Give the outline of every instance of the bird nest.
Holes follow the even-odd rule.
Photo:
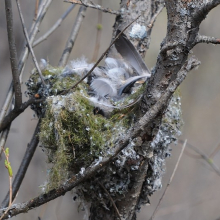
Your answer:
[[[42,72],[47,88],[43,85],[36,70],[34,71],[26,84],[28,88],[27,95],[32,96],[38,94],[39,97],[46,97],[45,102],[38,104],[33,104],[32,108],[41,120],[40,131],[39,135],[40,139],[40,144],[48,157],[48,162],[52,165],[49,174],[48,189],[54,188],[64,181],[72,175],[82,171],[94,161],[111,153],[111,148],[118,139],[124,135],[137,118],[135,113],[136,107],[135,103],[139,100],[143,91],[143,85],[140,85],[130,92],[133,94],[122,94],[116,97],[106,96],[99,97],[95,94],[91,92],[91,83],[94,83],[96,78],[95,73],[100,70],[94,69],[93,78],[90,83],[87,80],[78,85],[76,89],[70,91],[65,95],[59,95],[63,90],[68,90],[87,72],[91,65],[87,64],[84,58],[80,60],[73,61],[65,68],[57,68],[47,65],[44,68]],[[84,67],[79,71],[79,65]],[[112,70],[112,67],[108,67],[108,70]]]

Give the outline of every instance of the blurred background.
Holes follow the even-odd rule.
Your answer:
[[[219,115],[220,105],[220,64],[219,60],[220,54],[220,46],[200,44],[194,48],[193,52],[201,62],[199,69],[190,72],[181,86],[182,108],[184,124],[180,138],[183,140],[187,139],[189,143],[203,151],[208,156],[212,155],[215,165],[220,167],[220,152],[211,153],[220,145],[220,119]],[[155,219],[172,220],[194,220],[198,219],[203,220],[216,219],[220,217],[219,203],[220,199],[220,178],[205,161],[187,147],[181,160],[177,171],[157,214]],[[99,55],[109,46],[112,35],[112,28],[116,16],[105,13],[92,9],[87,9],[83,23],[81,27],[71,55],[70,60],[85,56],[90,63],[94,57],[95,43],[98,23],[102,24]],[[6,146],[10,148],[10,160],[14,173],[17,171],[28,143],[32,136],[37,121],[31,110],[29,108],[13,122]],[[63,219],[86,219],[86,212],[78,212],[79,204],[73,202],[71,191],[64,196],[27,213],[18,215],[12,219],[37,219],[39,215],[42,220]],[[79,8],[77,5],[58,29],[50,36],[48,40],[43,42],[34,49],[38,60],[42,58],[48,59],[50,64],[56,66],[61,56]],[[47,171],[46,157],[39,147],[37,148],[17,197],[16,203],[23,202],[35,197],[41,193],[41,186],[46,181]],[[3,103],[11,80],[11,74],[9,58],[4,6],[3,1],[0,8],[0,107]],[[172,157],[166,160],[166,172],[163,179],[163,188],[150,198],[151,204],[142,208],[138,216],[138,220],[145,220],[149,219],[161,196],[174,168],[181,149],[181,145],[172,145]],[[147,52],[145,61],[150,69],[155,65],[161,42],[166,33],[166,13],[165,9],[158,17],[152,32],[150,48]],[[46,32],[65,11],[71,5],[62,1],[54,0],[41,25],[37,38]],[[200,34],[220,37],[219,18],[220,6],[212,11],[201,25]],[[21,52],[24,38],[15,2],[12,2],[14,13],[14,25],[16,37],[16,42],[19,56]],[[22,0],[21,5],[24,16],[26,27],[31,25],[35,8],[35,1]],[[0,202],[4,198],[8,189],[8,173],[4,166],[4,157],[0,161]],[[27,80],[34,65],[30,56],[24,71],[23,83]],[[100,0],[104,6],[115,10],[119,9],[119,0],[110,1],[106,0]],[[22,92],[26,90],[25,84],[22,84]]]

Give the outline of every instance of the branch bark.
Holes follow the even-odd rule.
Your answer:
[[[0,132],[4,130],[13,120],[23,112],[26,108],[32,104],[41,102],[45,99],[40,99],[32,98],[22,104],[21,105],[18,109],[15,109],[11,110],[7,116],[5,116],[2,122],[1,124],[0,122]]]
[[[85,16],[86,8],[87,7],[81,6],[78,12],[77,17],[73,26],[71,33],[67,42],[64,50],[60,60],[59,62],[59,66],[65,66],[67,62],[73,47],[77,36],[83,20]]]
[[[15,42],[15,35],[13,29],[13,18],[12,5],[11,0],[5,0],[5,9],[6,13],[7,29],[9,46],[10,58],[11,66],[13,81],[13,87],[15,94],[15,104],[14,108],[17,109],[21,106],[22,102],[22,98],[21,87],[20,83],[18,67],[17,52]]]
[[[112,10],[107,8],[103,8],[103,7],[99,5],[95,5],[91,0],[90,3],[82,2],[84,1],[74,0],[66,0],[64,1],[69,3],[76,4],[77,4],[87,7],[99,10],[103,12],[117,15],[120,15],[120,12]]]

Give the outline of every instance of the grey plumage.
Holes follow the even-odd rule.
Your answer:
[[[126,81],[119,89],[118,92],[118,96],[121,96],[123,92],[124,93],[128,93],[133,85],[139,80],[141,79],[145,79],[146,81],[147,76],[134,76],[136,77],[132,77],[127,80]]]
[[[90,87],[91,85],[91,87],[96,93],[97,94],[102,97],[104,97],[108,96],[113,97],[117,95],[117,89],[115,85],[110,81],[110,79],[100,77],[95,79],[94,79],[91,84]]]
[[[137,51],[133,45],[126,36],[126,35],[122,33],[115,43],[115,46],[117,50],[126,61],[136,70],[139,75],[146,75],[150,76],[150,72],[148,68],[144,62],[140,55]],[[118,30],[116,34],[117,35],[121,32]]]
[[[116,49],[123,59],[116,59],[112,57],[107,57],[105,60],[105,65],[101,67],[96,67],[90,76],[86,80],[90,87],[88,94],[90,95],[89,99],[94,106],[96,110],[93,112],[98,113],[102,112],[106,116],[116,108],[117,109],[126,108],[132,106],[140,100],[140,96],[133,99],[129,100],[129,104],[123,104],[125,99],[129,96],[129,93],[135,93],[137,89],[135,90],[136,82],[142,80],[142,83],[146,81],[147,78],[151,76],[150,72],[146,65],[137,51],[133,45],[123,33],[122,33],[120,37],[116,40],[115,45]],[[84,74],[91,69],[92,64],[88,64],[83,58],[82,61],[78,60],[71,62],[69,66],[67,66],[63,74],[66,75],[72,74],[74,71],[77,74]],[[121,31],[117,31],[117,35],[118,33]]]

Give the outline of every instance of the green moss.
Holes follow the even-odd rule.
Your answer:
[[[47,86],[46,89],[42,84],[38,73],[35,69],[31,75],[27,83],[26,84],[28,88],[28,94],[32,96],[36,95],[34,94],[38,94],[41,96],[45,96],[49,91],[49,95],[54,95],[58,94],[64,90],[70,89],[79,79],[79,76],[76,75],[72,76],[62,76],[62,73],[63,69],[61,68],[56,68],[49,66],[47,69],[42,72],[43,76],[44,76],[44,80]]]
[[[107,156],[107,146],[113,146],[114,141],[128,129],[126,128],[132,124],[132,113],[131,108],[123,109],[123,112],[119,111],[114,114],[108,119],[100,115],[94,115],[93,112],[94,106],[91,105],[89,101],[85,96],[83,90],[78,90],[73,93],[65,96],[58,96],[48,97],[47,102],[47,108],[45,116],[42,120],[41,125],[40,140],[42,145],[46,150],[49,162],[52,162],[53,165],[50,171],[48,189],[55,187],[68,177],[69,173],[78,173],[82,167],[87,167],[96,159],[100,156]]]

